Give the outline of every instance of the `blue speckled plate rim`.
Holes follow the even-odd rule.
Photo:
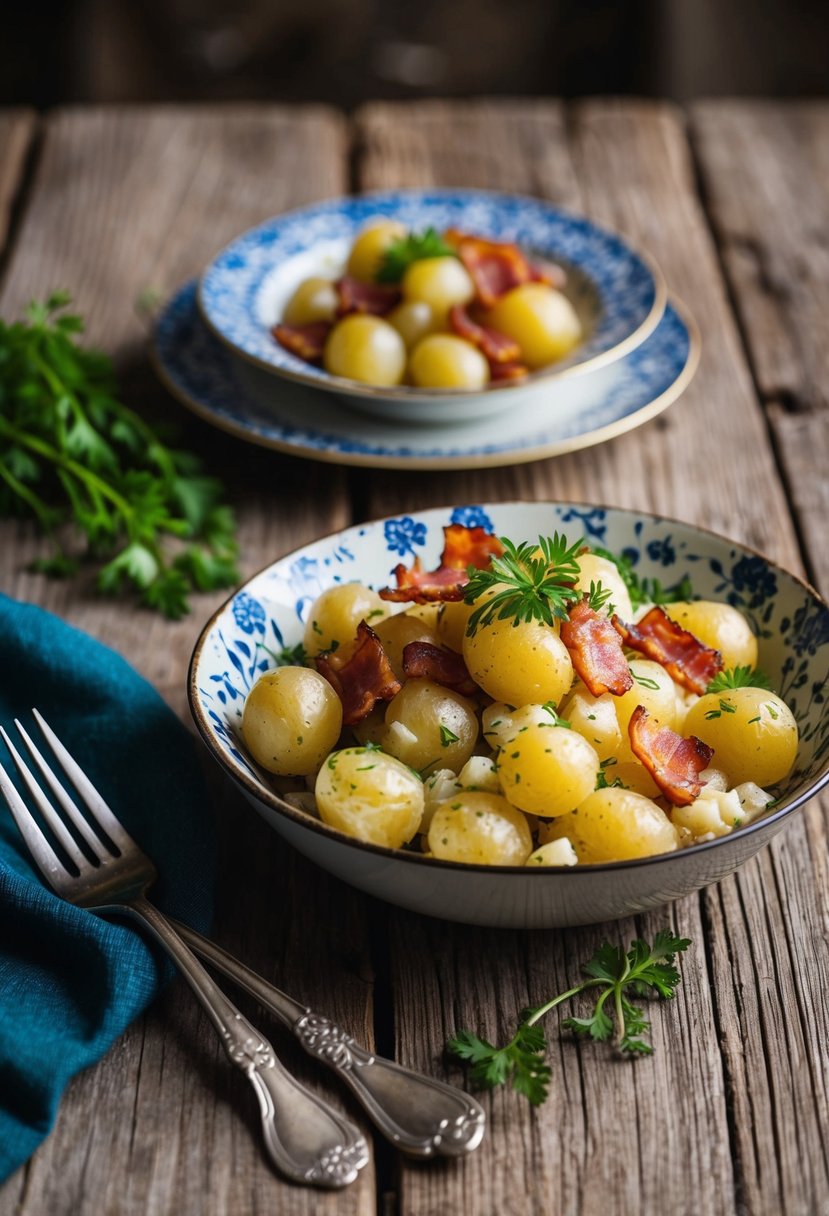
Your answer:
[[[503,874],[524,877],[531,874],[549,879],[551,875],[583,875],[588,867],[590,872],[617,872],[650,865],[664,865],[720,847],[724,849],[794,813],[829,785],[829,758],[813,783],[794,797],[791,802],[741,828],[739,832],[689,846],[675,852],[614,862],[592,863],[588,866],[536,868],[525,866],[504,866],[467,863],[429,857],[417,852],[381,846],[352,837],[293,807],[263,786],[258,785],[241,770],[232,769],[214,743],[211,729],[202,714],[197,681],[197,668],[202,649],[216,621],[242,589],[274,565],[290,556],[290,552],[268,562],[231,593],[205,623],[195,644],[188,669],[187,692],[191,716],[210,754],[229,778],[279,814],[329,839],[384,858],[411,862],[445,871],[447,867],[458,871]],[[545,505],[553,507],[570,506],[633,514],[654,524],[667,524],[695,530],[754,557],[758,557],[778,574],[794,581],[829,614],[829,605],[811,584],[751,547],[707,528],[665,515],[604,504],[557,500],[516,500],[494,504],[483,504],[484,508]],[[342,529],[307,542],[302,548],[332,539],[352,529]],[[355,528],[380,525],[386,517],[382,516],[351,526]],[[451,513],[453,506],[428,507],[430,511]]]
[[[629,335],[611,347],[586,359],[559,367],[555,365],[534,372],[523,382],[529,386],[543,380],[559,380],[596,370],[619,359],[642,343],[653,331],[661,318],[668,300],[667,284],[661,269],[653,256],[639,249],[624,236],[577,213],[532,196],[479,189],[430,190],[392,190],[340,196],[291,209],[272,217],[238,235],[217,253],[199,277],[196,300],[202,319],[213,334],[238,357],[273,375],[316,388],[354,396],[409,399],[445,395],[445,389],[415,389],[409,386],[379,388],[317,371],[305,372],[289,363],[280,364],[261,358],[230,339],[211,315],[205,299],[208,277],[220,261],[242,241],[252,241],[278,221],[295,218],[318,207],[337,207],[356,202],[376,201],[378,205],[404,196],[408,199],[438,199],[441,195],[507,201],[546,210],[558,218],[587,226],[608,241],[618,244],[634,261],[638,261],[649,273],[653,282],[653,301],[649,312]],[[513,382],[507,380],[488,385],[487,393],[516,389]]]
[[[652,400],[624,417],[606,425],[551,443],[504,449],[496,452],[465,455],[456,453],[446,456],[388,455],[343,451],[338,449],[322,450],[296,442],[258,434],[242,422],[235,422],[220,416],[190,393],[170,375],[153,337],[148,348],[150,360],[162,384],[186,408],[211,425],[244,441],[288,455],[344,466],[422,471],[426,470],[491,468],[531,462],[567,454],[600,444],[635,429],[659,415],[679,398],[693,378],[701,356],[701,339],[696,323],[684,304],[673,295],[669,301],[688,333],[688,352],[684,366],[667,389]],[[170,299],[177,298],[181,288]]]

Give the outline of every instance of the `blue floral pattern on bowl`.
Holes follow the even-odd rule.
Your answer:
[[[745,613],[758,637],[761,667],[793,710],[801,734],[796,768],[777,793],[783,806],[829,775],[829,714],[825,713],[826,683],[829,672],[829,609],[802,582],[739,545],[686,524],[632,511],[558,503],[507,503],[437,509],[363,525],[316,542],[273,563],[243,586],[219,613],[205,635],[194,671],[194,713],[231,768],[255,775],[239,744],[238,731],[245,695],[260,673],[279,662],[282,649],[300,643],[308,610],[315,595],[335,581],[360,581],[376,587],[385,585],[402,552],[417,552],[427,569],[437,564],[443,544],[443,527],[452,522],[488,527],[517,541],[560,530],[573,540],[579,537],[628,556],[639,574],[671,583],[690,578],[696,598],[726,599]]]
[[[395,191],[329,200],[270,219],[236,239],[216,257],[201,277],[199,303],[210,327],[235,349],[263,367],[319,385],[330,386],[333,378],[321,368],[313,367],[276,344],[269,329],[279,318],[267,304],[268,284],[276,269],[318,247],[328,250],[340,243],[343,251],[368,220],[391,216],[411,230],[456,228],[497,239],[512,241],[541,257],[562,261],[590,285],[597,300],[590,330],[571,357],[549,371],[550,375],[600,360],[637,335],[641,341],[658,320],[666,296],[660,272],[617,235],[537,199],[482,191]],[[391,391],[388,395],[412,393],[406,388]],[[352,385],[357,395],[365,389]]]

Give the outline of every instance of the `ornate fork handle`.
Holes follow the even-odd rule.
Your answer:
[[[270,1044],[222,992],[185,944],[170,922],[144,897],[140,896],[124,906],[146,925],[172,956],[218,1030],[229,1059],[245,1073],[256,1092],[260,1107],[265,1144],[272,1161],[283,1174],[298,1182],[332,1188],[342,1187],[355,1180],[359,1170],[369,1159],[366,1141],[359,1130],[289,1074],[277,1058]]]
[[[366,1051],[338,1025],[297,1003],[216,945],[177,921],[176,927],[195,952],[253,996],[293,1032],[306,1051],[334,1070],[356,1095],[380,1131],[401,1150],[417,1157],[459,1156],[472,1151],[479,1145],[485,1130],[485,1113],[478,1103],[463,1091]]]

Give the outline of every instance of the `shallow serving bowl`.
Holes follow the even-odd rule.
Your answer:
[[[358,526],[314,542],[274,562],[243,585],[207,623],[195,648],[189,675],[189,702],[197,726],[213,756],[267,821],[294,847],[342,879],[390,902],[430,915],[481,925],[536,928],[600,922],[660,906],[729,875],[780,831],[795,811],[829,781],[829,714],[824,711],[829,668],[829,608],[808,585],[749,549],[688,524],[633,511],[569,503],[511,503],[436,509]],[[770,813],[732,834],[676,852],[642,860],[560,869],[463,865],[358,842],[284,802],[245,758],[238,730],[246,693],[261,673],[274,664],[273,653],[301,641],[305,616],[316,595],[335,582],[361,581],[376,587],[388,584],[392,567],[419,554],[428,569],[437,564],[443,541],[442,527],[450,522],[486,526],[519,542],[558,530],[628,556],[639,573],[669,584],[688,575],[699,598],[728,600],[746,615],[759,639],[759,663],[798,720],[801,742],[794,771],[776,792],[780,800]]]
[[[617,235],[536,199],[486,191],[397,191],[331,200],[278,216],[237,238],[214,259],[201,276],[198,301],[203,316],[212,331],[240,357],[274,374],[334,393],[356,408],[383,418],[433,424],[470,422],[545,396],[554,404],[554,381],[595,369],[617,359],[643,341],[658,323],[667,300],[663,276],[651,259],[633,249]],[[280,346],[270,332],[300,281],[314,274],[334,278],[343,272],[353,238],[372,218],[397,218],[411,230],[458,228],[491,238],[516,242],[529,254],[563,264],[568,276],[566,292],[580,317],[585,337],[569,357],[529,376],[522,383],[498,382],[478,392],[421,389],[409,386],[379,388],[332,375],[303,361]]]

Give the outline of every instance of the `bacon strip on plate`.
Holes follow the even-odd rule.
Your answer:
[[[385,284],[367,283],[345,275],[337,281],[335,285],[338,297],[338,315],[343,316],[350,313],[358,313],[382,316],[388,313],[401,300],[401,291],[397,287]]]
[[[379,637],[363,619],[357,628],[357,644],[348,657],[344,657],[333,650],[320,655],[315,660],[317,669],[333,687],[342,702],[344,725],[353,725],[367,716],[379,700],[390,701],[402,687],[395,676]]]
[[[521,352],[519,344],[515,340],[497,330],[475,323],[462,305],[455,305],[450,309],[449,316],[450,324],[455,333],[480,349],[490,363],[501,364],[512,363],[520,359]]]
[[[709,684],[723,667],[723,660],[720,652],[706,646],[692,634],[670,618],[660,606],[654,606],[634,625],[626,625],[616,616],[612,617],[613,624],[628,647],[661,664],[676,682],[695,693],[704,694]]]
[[[529,373],[529,368],[525,365],[518,362],[496,363],[490,362],[490,381],[495,382],[510,380],[519,380],[525,378]]]
[[[479,301],[486,307],[492,307],[500,296],[515,287],[532,280],[535,276],[523,252],[513,243],[491,241],[450,229],[443,237],[456,248],[458,256],[474,282]]]
[[[592,695],[599,696],[607,692],[620,697],[633,686],[633,678],[623,652],[621,637],[608,619],[589,607],[588,600],[584,598],[568,607],[568,619],[561,623],[560,637],[569,652],[575,671]]]
[[[403,669],[407,677],[427,679],[467,696],[473,696],[478,691],[478,687],[472,679],[461,655],[445,647],[439,646],[424,640],[416,640],[403,647]]]
[[[325,343],[332,326],[329,322],[323,321],[300,325],[276,324],[271,331],[277,342],[291,353],[310,363],[319,362],[322,358]]]
[[[674,805],[687,806],[699,796],[702,786],[698,779],[699,775],[709,764],[715,750],[694,736],[685,738],[669,728],[652,721],[644,706],[638,705],[629,721],[628,732],[632,750],[649,772],[661,791]]]
[[[439,567],[433,571],[424,571],[419,557],[415,557],[412,567],[408,568],[400,562],[392,571],[398,586],[384,588],[379,591],[381,598],[388,601],[425,603],[460,601],[463,597],[463,589],[468,580],[467,567],[486,568],[491,558],[502,554],[503,548],[498,538],[481,527],[469,528],[460,524],[452,524],[444,528],[444,546]]]

